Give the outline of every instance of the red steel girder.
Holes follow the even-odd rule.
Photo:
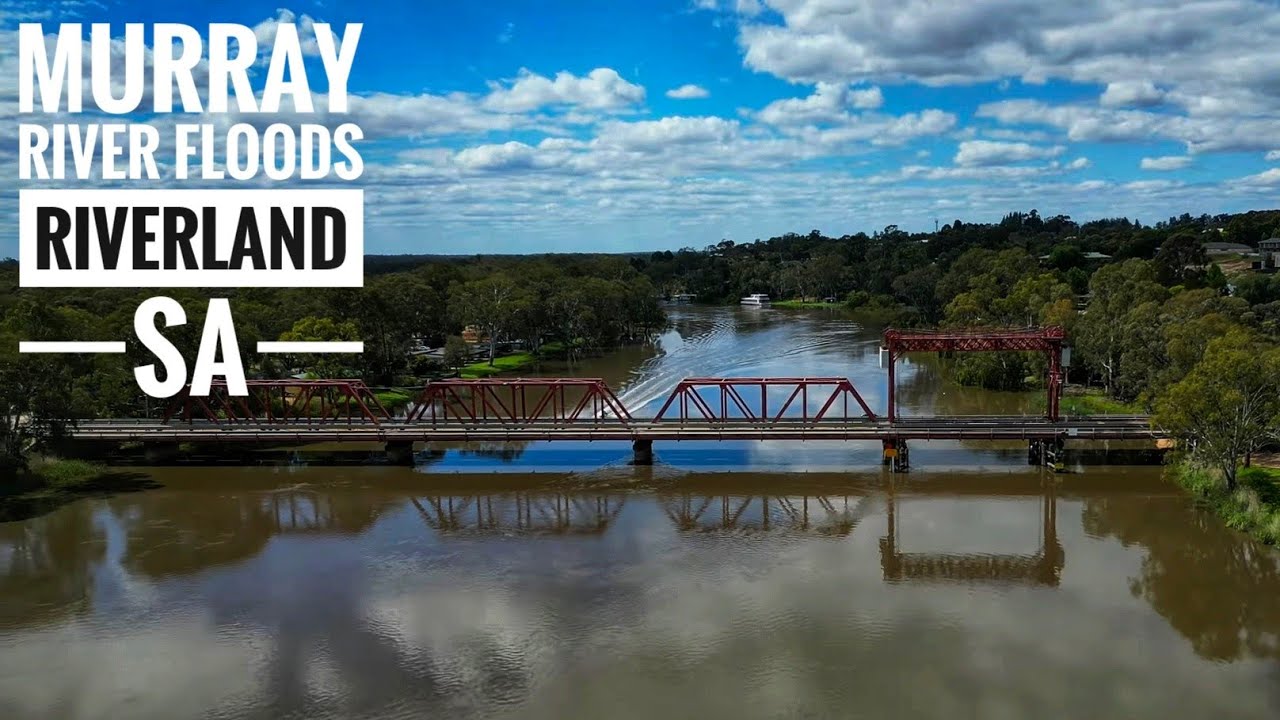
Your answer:
[[[1059,325],[1041,328],[1008,329],[924,330],[886,330],[884,334],[884,345],[891,352],[897,353],[908,352],[1034,351],[1047,352],[1061,347],[1065,341],[1065,331]]]
[[[192,396],[190,384],[172,398],[164,416],[166,422],[174,418],[186,421],[205,420],[220,423],[263,423],[305,420],[309,423],[367,421],[375,423],[390,419],[391,415],[368,386],[362,380],[246,380],[247,395],[233,395],[226,381],[213,381],[207,396]]]
[[[653,422],[662,422],[673,405],[679,410],[675,422],[700,421],[724,422],[739,421],[773,423],[781,420],[799,399],[800,418],[805,421],[866,419],[874,421],[877,417],[847,378],[688,378],[680,382],[654,417]],[[769,408],[768,390],[776,387],[789,388],[790,392],[775,413]],[[809,410],[811,395],[823,404],[814,415]],[[708,389],[719,392],[711,403],[699,392]],[[744,390],[754,397],[758,388],[759,404],[753,406],[744,395]],[[849,398],[855,401],[857,408],[851,412]]]
[[[610,415],[623,425],[630,423],[631,415],[602,378],[493,378],[472,380],[449,379],[430,382],[423,390],[407,417],[409,421],[487,423],[523,425],[535,423],[574,423],[586,420],[592,422]]]

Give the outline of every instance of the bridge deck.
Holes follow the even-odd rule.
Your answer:
[[[559,441],[565,440],[594,441],[849,440],[1036,440],[1057,439],[1088,440],[1151,440],[1163,437],[1144,416],[1102,416],[1065,418],[1055,423],[1038,417],[967,416],[963,417],[899,418],[896,422],[872,421],[782,419],[773,421],[654,421],[649,419],[510,422],[491,420],[479,422],[435,422],[396,420],[375,422],[359,420],[240,422],[124,420],[91,420],[79,422],[69,435],[73,441],[144,441],[293,443],[300,442]]]

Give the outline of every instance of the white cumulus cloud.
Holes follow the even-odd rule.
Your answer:
[[[799,98],[789,98],[773,101],[756,115],[762,121],[775,126],[792,126],[843,122],[851,120],[850,110],[859,109],[865,110],[879,108],[883,103],[883,96],[879,87],[853,88],[846,84],[819,82],[810,96]]]
[[[1003,165],[1032,160],[1056,157],[1064,152],[1065,148],[1061,146],[1044,147],[1022,142],[1001,142],[982,140],[960,142],[954,161],[957,166],[982,166]]]
[[[1163,101],[1165,95],[1151,81],[1118,81],[1109,83],[1099,99],[1101,105],[1115,107],[1122,107],[1127,106],[1144,107],[1157,105]]]
[[[1191,164],[1192,158],[1184,156],[1164,156],[1160,157],[1145,157],[1140,160],[1140,168],[1144,170],[1163,171],[1171,171],[1185,168]]]
[[[665,96],[675,99],[700,99],[708,97],[710,93],[704,88],[695,84],[686,84],[681,86],[667,91]]]
[[[596,68],[584,76],[576,76],[568,72],[559,72],[552,79],[522,68],[515,80],[490,84],[490,93],[482,102],[487,109],[511,112],[525,112],[547,107],[566,106],[577,106],[590,109],[618,109],[637,104],[645,99],[645,91],[642,86],[628,82],[611,68]]]
[[[1172,91],[1175,99],[1193,106],[1199,98],[1235,97],[1276,107],[1280,98],[1274,79],[1280,72],[1280,56],[1273,48],[1280,7],[1265,0],[1129,0],[1079,0],[1065,4],[1037,0],[968,0],[964,3],[929,0],[767,0],[775,14],[740,17],[740,38],[747,66],[795,82],[918,82],[930,85],[964,84],[1012,78],[1035,84],[1050,79],[1107,85],[1107,104],[1146,105],[1160,100],[1155,81]]]

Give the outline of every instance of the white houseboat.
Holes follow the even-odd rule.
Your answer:
[[[745,306],[766,306],[770,305],[770,299],[767,294],[757,293],[741,298],[741,304]]]

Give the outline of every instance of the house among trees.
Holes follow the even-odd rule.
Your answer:
[[[1280,237],[1272,237],[1272,238],[1260,241],[1258,247],[1259,252],[1262,256],[1261,269],[1273,269],[1280,268]]]
[[[1229,255],[1235,254],[1242,255],[1250,255],[1254,253],[1254,249],[1247,245],[1240,243],[1212,241],[1214,242],[1206,242],[1202,244],[1206,254],[1210,256]]]

